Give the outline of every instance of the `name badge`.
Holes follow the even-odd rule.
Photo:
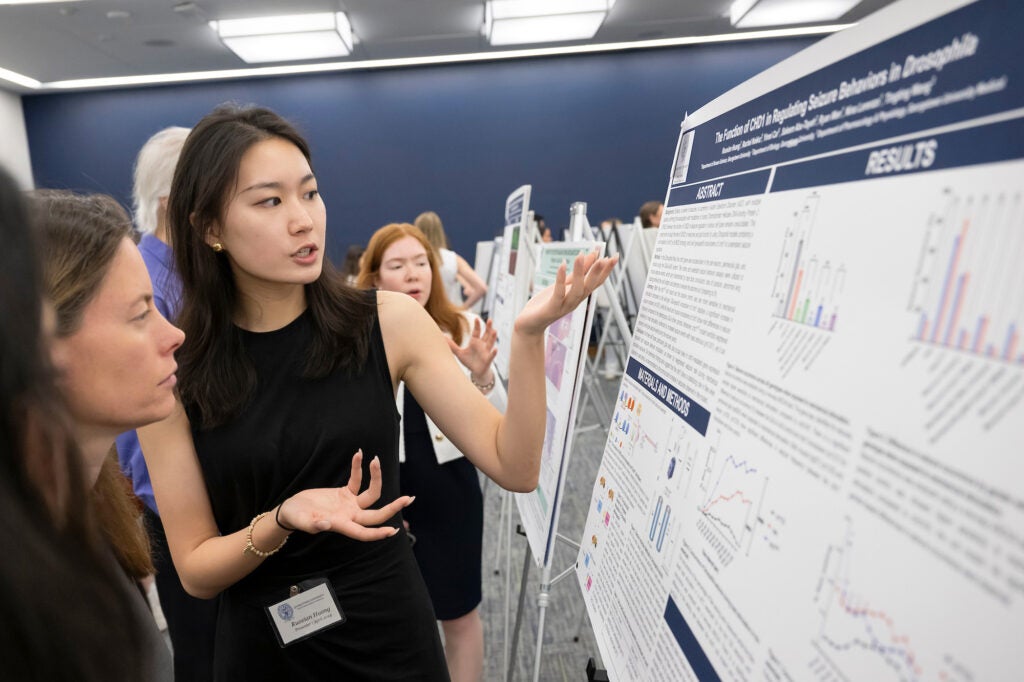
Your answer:
[[[290,588],[291,594],[288,598],[265,607],[272,623],[280,645],[283,647],[312,636],[328,628],[344,623],[346,619],[329,581],[323,578],[303,582]]]

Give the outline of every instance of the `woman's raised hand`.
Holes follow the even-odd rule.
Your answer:
[[[468,343],[465,347],[461,347],[448,337],[448,344],[452,352],[465,367],[469,369],[474,377],[486,377],[497,352],[495,346],[497,334],[490,319],[484,326],[477,317],[473,324]]]
[[[555,283],[536,294],[525,306],[515,321],[515,331],[527,334],[540,335],[552,323],[572,311],[605,281],[618,259],[617,255],[610,258],[598,258],[596,251],[588,254],[579,254],[574,260],[571,275],[567,274],[567,267],[564,261],[558,270]]]
[[[333,531],[361,541],[373,541],[393,536],[398,530],[389,526],[379,527],[415,499],[408,496],[401,497],[379,509],[368,509],[379,499],[381,491],[381,472],[379,458],[375,457],[370,464],[370,484],[364,492],[359,492],[362,482],[362,465],[363,455],[361,449],[353,455],[350,476],[347,485],[337,488],[308,489],[295,494],[284,502],[279,510],[278,518],[284,526],[309,533]]]

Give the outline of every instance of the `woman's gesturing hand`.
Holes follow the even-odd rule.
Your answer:
[[[448,337],[448,344],[453,353],[464,366],[469,369],[474,377],[486,377],[497,352],[495,347],[496,339],[496,332],[490,319],[483,327],[478,317],[474,322],[466,347],[461,347]]]
[[[542,334],[549,325],[572,311],[605,281],[618,259],[617,255],[610,258],[598,258],[596,251],[588,254],[579,254],[574,260],[571,276],[567,274],[567,267],[564,262],[558,269],[555,283],[535,295],[526,305],[515,321],[515,330],[522,333],[536,335]]]
[[[364,492],[359,492],[362,482],[362,465],[363,455],[361,449],[353,456],[349,481],[346,486],[337,488],[306,489],[287,499],[280,507],[278,518],[284,526],[309,533],[333,531],[361,541],[371,541],[387,538],[397,533],[397,529],[389,526],[378,527],[412,502],[414,498],[407,496],[401,497],[379,509],[368,509],[379,499],[381,491],[381,474],[379,458],[375,457],[370,464],[370,484]]]

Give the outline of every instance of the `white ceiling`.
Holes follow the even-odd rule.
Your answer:
[[[221,44],[207,24],[210,20],[290,13],[347,11],[358,43],[348,60],[356,61],[497,51],[505,48],[491,48],[480,34],[484,0],[225,0],[86,0],[32,5],[0,6],[0,67],[45,84],[65,80],[251,68]],[[731,0],[618,0],[595,39],[557,45],[637,41],[733,33],[727,16]],[[864,0],[836,23],[851,23],[894,0]],[[0,79],[0,87],[23,92],[31,91]]]

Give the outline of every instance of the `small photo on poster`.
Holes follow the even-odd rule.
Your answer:
[[[555,433],[557,425],[557,419],[549,407],[546,411],[546,430],[543,451],[543,459],[548,460],[552,453],[552,449],[555,444]]]
[[[560,318],[550,325],[548,331],[549,335],[564,343],[567,339],[571,330],[572,320],[572,313],[569,313]]]
[[[559,342],[557,338],[549,334],[547,338],[547,342],[545,352],[545,374],[554,386],[556,390],[561,390],[561,384],[565,366],[567,351],[566,346]]]
[[[684,183],[687,176],[694,136],[694,131],[690,131],[681,137],[674,164],[671,184],[676,185]]]
[[[508,275],[515,275],[519,246],[519,234],[520,230],[517,226],[512,232],[511,249],[509,257],[508,270]]]

